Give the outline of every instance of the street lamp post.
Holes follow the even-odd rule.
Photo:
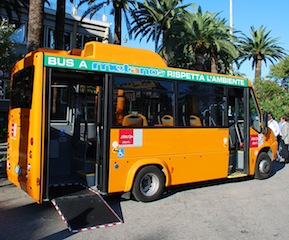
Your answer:
[[[233,0],[230,0],[230,34],[233,35]],[[233,66],[231,62],[230,65],[230,74],[233,75]]]
[[[233,34],[233,4],[232,1],[234,0],[230,0],[230,33]]]

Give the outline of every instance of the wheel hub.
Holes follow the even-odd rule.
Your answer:
[[[147,173],[149,174],[144,175],[140,182],[140,190],[142,193],[143,194],[147,196],[153,196],[151,195],[155,194],[159,187],[159,183],[160,184],[156,175],[151,173]]]
[[[270,170],[270,166],[266,160],[262,160],[259,165],[259,168],[260,172],[264,173],[265,174],[269,172]]]

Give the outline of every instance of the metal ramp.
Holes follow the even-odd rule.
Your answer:
[[[118,225],[124,223],[123,221],[109,205],[99,193],[92,190],[84,186],[78,185],[77,187],[73,186],[66,186],[66,191],[69,187],[72,189],[77,189],[76,191],[68,190],[68,194],[63,196],[57,197],[51,200],[51,201],[61,217],[67,225],[70,232],[78,232],[106,227]]]

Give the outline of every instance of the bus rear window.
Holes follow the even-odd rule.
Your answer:
[[[33,80],[33,66],[26,68],[16,73],[13,78],[11,93],[11,108],[26,108],[30,109],[31,107],[32,98]]]

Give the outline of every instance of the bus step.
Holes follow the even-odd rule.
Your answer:
[[[95,184],[95,180],[96,174],[94,173],[87,173],[83,170],[79,170],[81,171],[78,171],[78,173],[81,177],[83,179],[86,181],[88,187],[94,186]]]
[[[248,176],[248,175],[242,172],[235,171],[237,172],[234,172],[229,175],[228,174],[228,178],[237,178],[244,177]]]
[[[94,160],[90,159],[85,159],[87,160],[83,159],[74,157],[73,160],[76,160],[73,163],[74,169],[82,169],[86,171],[84,172],[94,172],[95,170],[95,166],[96,164]]]
[[[91,189],[83,187],[82,191],[75,192],[71,194],[55,198],[51,200],[54,206],[63,220],[67,225],[70,232],[79,232],[87,230],[91,230],[106,227],[119,225],[124,223],[120,217],[98,192],[96,192]],[[120,213],[122,211],[119,209]],[[119,206],[120,209],[120,203]]]
[[[92,158],[86,158],[86,159],[83,157],[74,157],[72,158],[76,161],[83,162],[95,163],[95,160]]]

